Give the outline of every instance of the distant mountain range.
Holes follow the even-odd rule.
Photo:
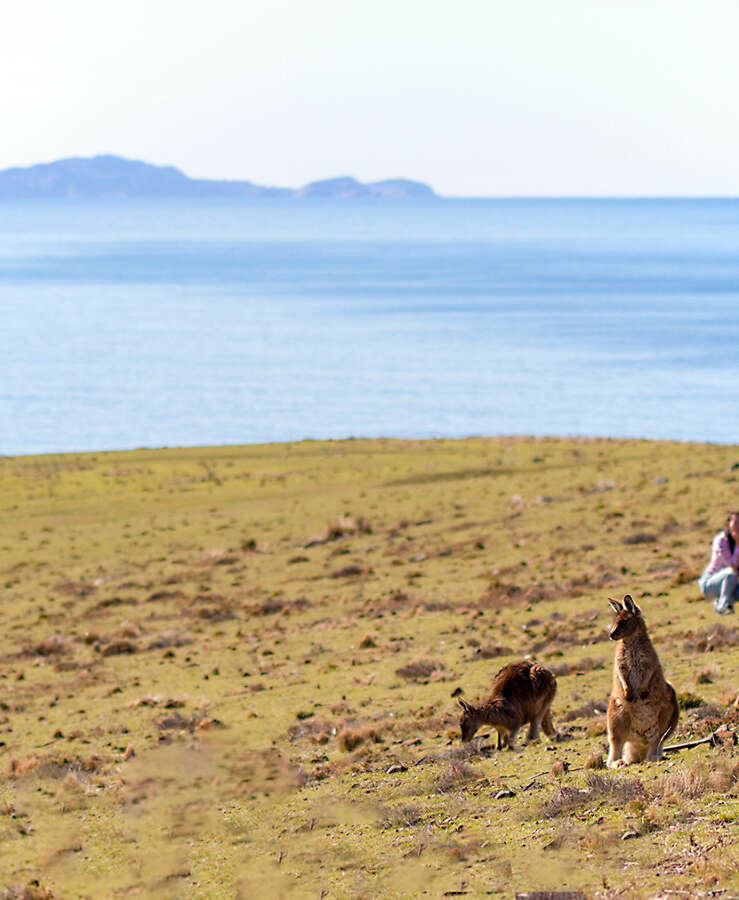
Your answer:
[[[11,168],[0,171],[0,200],[57,198],[76,199],[106,198],[111,199],[138,198],[229,198],[252,199],[272,198],[359,199],[368,198],[405,199],[429,199],[437,197],[432,188],[420,182],[406,179],[391,179],[364,184],[349,176],[313,182],[297,189],[260,186],[248,181],[234,181],[191,178],[175,167],[154,165],[113,155],[100,155],[90,158],[69,158],[23,168]]]

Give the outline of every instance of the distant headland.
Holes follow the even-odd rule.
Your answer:
[[[73,199],[182,198],[227,198],[251,200],[272,198],[295,199],[361,199],[374,198],[398,200],[434,199],[438,197],[431,187],[421,182],[400,178],[363,183],[350,176],[312,182],[298,189],[261,186],[248,181],[235,181],[191,178],[175,167],[154,165],[113,155],[99,155],[91,158],[73,157],[27,167],[0,170],[0,200],[35,199]]]

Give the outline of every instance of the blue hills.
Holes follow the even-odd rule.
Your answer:
[[[437,196],[431,187],[421,182],[400,178],[368,183],[362,183],[351,177],[342,177],[313,182],[297,189],[261,186],[248,181],[237,181],[190,178],[174,166],[160,166],[109,154],[85,158],[79,157],[67,158],[28,167],[0,170],[0,200],[33,199],[94,199],[156,198],[313,199],[431,199]]]

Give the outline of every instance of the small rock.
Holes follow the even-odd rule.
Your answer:
[[[386,774],[394,774],[407,771],[407,766],[400,764],[395,764],[386,769]]]
[[[460,687],[456,687],[450,696],[453,698],[459,696],[463,693],[463,689]]]
[[[626,840],[640,836],[638,832],[634,830],[628,830],[621,835],[621,840]]]
[[[501,799],[513,797],[515,796],[515,792],[510,789],[502,789],[495,794],[495,799]]]

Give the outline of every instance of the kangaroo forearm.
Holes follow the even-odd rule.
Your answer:
[[[648,689],[657,671],[656,667],[647,670],[635,673],[633,669],[625,670],[618,668],[617,673],[618,680],[625,694],[632,692],[642,692]]]
[[[619,683],[624,694],[629,694],[629,686],[628,682],[626,678],[626,674],[620,668],[616,668],[616,675]]]

